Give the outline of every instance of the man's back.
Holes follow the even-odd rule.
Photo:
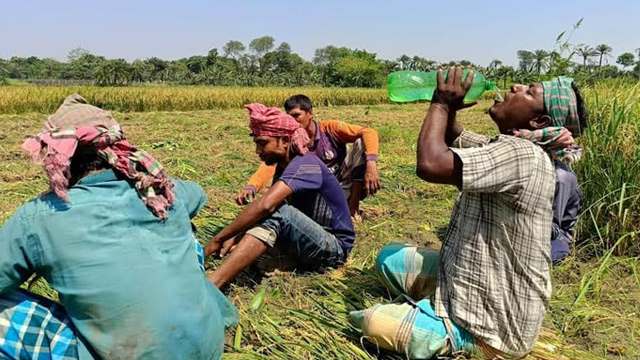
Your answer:
[[[60,299],[89,350],[104,358],[215,358],[221,355],[225,324],[233,321],[236,316],[232,306],[217,289],[208,283],[198,263],[190,220],[207,201],[201,188],[192,183],[175,181],[176,200],[166,220],[162,221],[149,212],[133,187],[126,181],[118,179],[112,171],[104,171],[85,178],[69,190],[70,202],[66,203],[52,195],[47,195],[26,204],[17,214],[22,234],[14,230],[16,240],[23,243],[22,250],[26,255],[23,272],[33,271],[44,276],[60,294]]]
[[[290,199],[291,204],[328,230],[337,237],[346,253],[349,253],[354,243],[355,235],[347,203],[340,186],[335,177],[321,160],[314,153],[310,152],[304,155],[296,156],[277,178],[287,184],[294,192]]]

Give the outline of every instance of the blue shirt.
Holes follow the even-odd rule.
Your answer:
[[[288,185],[293,191],[290,203],[330,232],[338,239],[346,255],[352,250],[355,234],[347,202],[343,190],[335,177],[326,166],[314,153],[308,152],[307,154],[295,157],[282,172],[278,179]]]
[[[53,194],[46,194],[25,204],[8,220],[0,231],[0,292],[16,287],[35,273],[44,277],[59,294],[60,300],[78,331],[84,346],[80,349],[81,357],[89,358],[91,353],[103,358],[131,358],[204,359],[219,358],[223,352],[224,328],[236,321],[235,308],[206,278],[198,263],[190,220],[205,205],[206,197],[200,186],[190,182],[175,181],[176,200],[165,221],[161,221],[147,209],[132,186],[126,181],[118,179],[113,171],[108,170],[85,177],[69,190],[69,202],[65,202]]]

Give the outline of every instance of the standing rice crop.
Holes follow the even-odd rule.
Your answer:
[[[183,111],[225,108],[237,108],[251,102],[261,102],[267,105],[280,106],[291,95],[303,93],[311,97],[317,105],[365,105],[387,103],[387,96],[384,89],[345,88],[328,88],[310,87],[304,88],[264,87],[218,87],[196,86],[141,86],[119,87],[70,86],[0,86],[0,113],[13,114],[32,112],[50,113],[54,111],[66,96],[77,92],[86,98],[90,103],[106,109],[126,112],[159,111]]]
[[[636,256],[640,255],[640,156],[640,85],[630,85],[619,82],[606,82],[598,84],[586,91],[586,101],[591,113],[590,127],[582,141],[585,149],[584,157],[578,164],[576,169],[583,193],[583,208],[578,237],[589,254],[602,255],[614,248],[613,253]]]

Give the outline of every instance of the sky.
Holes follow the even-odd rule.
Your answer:
[[[500,59],[506,64],[516,65],[516,50],[553,49],[557,35],[584,17],[583,25],[573,34],[572,42],[594,45],[605,43],[613,48],[612,64],[620,53],[640,48],[640,1],[630,0],[578,0],[481,1],[459,0],[455,1],[327,0],[261,0],[210,1],[120,0],[98,1],[3,0],[0,27],[0,59],[15,56],[37,56],[65,60],[69,50],[80,47],[108,58],[123,58],[130,60],[155,56],[165,59],[176,59],[205,53],[212,48],[220,48],[229,40],[239,40],[246,44],[252,39],[265,35],[274,36],[277,44],[285,42],[306,59],[312,59],[315,49],[329,45],[365,49],[385,59],[395,59],[403,54],[416,55],[439,61],[466,59],[485,66],[493,59]]]

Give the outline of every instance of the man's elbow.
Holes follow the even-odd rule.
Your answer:
[[[262,198],[259,204],[258,203],[258,208],[260,212],[261,215],[264,216],[274,213],[276,211],[280,204],[272,201],[268,201],[268,199]]]
[[[416,168],[416,175],[421,179],[428,182],[432,182],[437,177],[438,171],[438,164],[431,161],[418,162]]]
[[[416,166],[416,175],[421,179],[428,182],[440,183],[443,177],[445,177],[448,172],[448,167],[442,162],[437,159],[419,162]]]

